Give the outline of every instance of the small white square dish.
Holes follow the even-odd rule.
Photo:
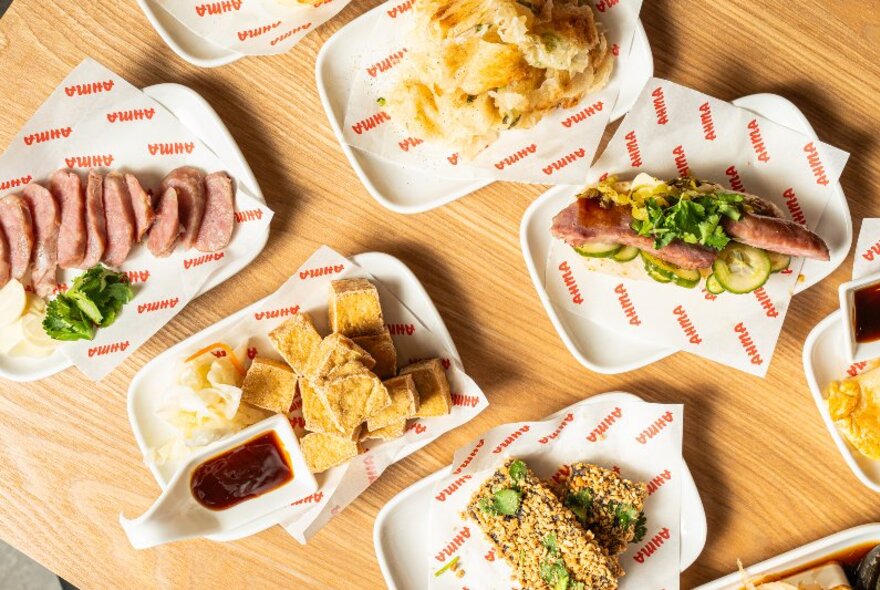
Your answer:
[[[842,555],[850,550],[880,543],[880,524],[872,523],[842,531],[819,540],[807,544],[757,564],[746,566],[749,577],[758,577],[776,573],[785,573],[790,579],[800,569],[819,565],[824,562],[840,559]],[[693,590],[739,590],[743,588],[743,577],[738,571],[698,587]]]
[[[407,168],[349,146],[344,140],[342,128],[349,96],[361,58],[363,45],[369,44],[378,12],[385,9],[383,4],[349,23],[325,42],[319,53],[316,64],[316,77],[319,94],[331,127],[339,142],[342,150],[360,180],[371,196],[388,209],[401,214],[414,214],[430,210],[458,199],[491,183],[485,180],[459,180],[433,176],[420,170]],[[647,80],[653,75],[653,58],[648,40],[641,22],[637,25],[630,53],[619,57],[618,68],[622,74],[613,76],[611,84],[618,83],[620,94],[611,116],[612,121],[620,118],[634,103]]]
[[[586,368],[602,374],[619,374],[649,365],[676,352],[675,348],[640,340],[617,332],[572,313],[551,301],[545,286],[544,270],[553,241],[550,231],[552,217],[564,207],[582,187],[554,187],[534,201],[525,213],[520,228],[520,241],[526,264],[539,297],[557,332],[570,353]],[[794,293],[800,293],[828,276],[841,264],[848,254],[852,241],[852,223],[848,206],[842,187],[838,183],[816,230],[830,247],[830,261],[805,260],[800,273],[807,279],[797,284]],[[778,95],[760,94],[743,97],[733,101],[734,105],[744,108],[773,121],[804,133],[812,137],[816,134],[802,113],[793,103]]]
[[[389,590],[405,590],[424,586],[424,582],[430,575],[431,567],[428,546],[428,523],[427,514],[435,482],[449,475],[450,467],[446,467],[412,485],[395,496],[380,510],[374,526],[373,539],[378,562]],[[686,570],[698,557],[706,544],[707,528],[705,511],[694,481],[685,463],[681,492],[682,499],[681,516],[681,571]],[[589,402],[612,402],[643,401],[631,393],[611,392],[590,397]]]
[[[804,370],[811,393],[825,425],[831,437],[845,461],[857,478],[866,486],[876,492],[880,492],[880,462],[868,459],[847,442],[831,417],[826,399],[826,393],[831,382],[854,376],[866,368],[867,362],[852,363],[847,359],[843,312],[838,310],[824,319],[810,332],[804,344],[803,355]]]
[[[868,325],[871,321],[871,311],[876,311],[880,317],[880,309],[872,310],[865,308],[880,307],[880,272],[871,275],[844,283],[839,286],[839,297],[841,313],[841,325],[843,332],[843,345],[850,363],[860,362],[880,357],[880,338],[873,339],[868,335],[866,341],[859,342],[859,336],[862,331],[872,332],[872,326]],[[876,300],[872,300],[872,295],[876,296]],[[880,336],[874,329],[875,336]]]
[[[142,91],[166,108],[216,155],[227,173],[244,186],[256,199],[265,202],[259,186],[246,160],[225,125],[207,101],[193,90],[183,85],[168,83],[146,87]],[[12,357],[0,354],[0,377],[19,382],[32,382],[48,377],[73,366],[67,357],[59,349],[46,358]],[[250,256],[225,266],[206,281],[199,294],[203,294],[239,272],[257,257],[265,245],[264,241]]]

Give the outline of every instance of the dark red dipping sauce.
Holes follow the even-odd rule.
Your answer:
[[[197,502],[212,510],[222,510],[227,509],[247,500],[269,492],[292,480],[294,475],[287,456],[275,432],[268,432],[199,465],[194,472],[191,479],[191,490]]]
[[[880,284],[866,286],[856,290],[853,295],[854,299],[854,325],[856,342],[865,343],[880,340]]]

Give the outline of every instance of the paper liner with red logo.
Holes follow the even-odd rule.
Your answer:
[[[328,304],[330,281],[339,279],[360,277],[370,279],[379,291],[384,319],[396,346],[400,366],[422,359],[439,357],[443,360],[452,393],[453,407],[450,415],[410,421],[405,436],[389,441],[369,440],[364,443],[366,451],[348,463],[316,475],[320,487],[316,493],[300,500],[273,515],[293,537],[304,543],[375,481],[388,466],[418,450],[443,434],[471,420],[489,405],[486,397],[444,345],[407,307],[407,301],[398,298],[392,286],[387,286],[370,275],[352,261],[325,246],[319,249],[274,293],[244,318],[229,328],[229,339],[249,339],[248,350],[250,358],[257,355],[280,359],[266,336],[271,330],[295,313],[308,312],[321,334],[329,335]],[[299,437],[304,433],[301,409],[294,403],[295,410],[288,415]],[[212,342],[193,342],[193,351]]]
[[[32,181],[48,186],[49,176],[58,168],[69,168],[79,173],[84,184],[90,167],[103,172],[118,170],[135,173],[145,188],[156,191],[162,177],[176,167],[189,164],[210,173],[224,168],[217,156],[164,107],[116,74],[91,59],[86,59],[68,75],[25,125],[0,159],[0,195],[16,192]],[[265,240],[273,212],[241,185],[236,186],[236,227],[231,242],[224,250],[214,253],[178,249],[168,258],[154,258],[143,245],[134,247],[131,255],[121,267],[134,285],[135,297],[123,310],[113,325],[98,330],[94,340],[62,343],[62,352],[90,378],[97,380],[106,375],[178,313],[199,291],[211,275],[232,261],[252,254]],[[67,270],[58,272],[58,291],[66,290],[79,271]]]
[[[485,590],[517,587],[510,568],[483,535],[477,523],[462,515],[473,493],[507,457],[522,458],[541,479],[552,482],[564,479],[567,472],[564,466],[577,462],[587,462],[618,471],[624,478],[648,483],[649,495],[645,505],[647,532],[642,540],[632,544],[619,560],[627,574],[620,580],[620,590],[673,590],[679,588],[683,406],[655,404],[636,401],[596,402],[585,400],[564,409],[541,421],[506,424],[493,429],[455,452],[450,475],[434,484],[430,508],[429,552],[430,571],[428,586],[432,589],[480,588]],[[456,557],[464,576],[460,578],[450,571],[434,574]]]
[[[313,4],[292,0],[225,0],[219,1],[155,0],[161,7],[188,28],[208,42],[245,55],[271,55],[287,52],[310,32],[340,12],[351,0],[319,0]]]
[[[590,183],[613,173],[626,180],[643,171],[664,179],[687,173],[762,197],[779,205],[793,219],[816,229],[848,157],[847,153],[731,104],[664,80],[652,79],[590,172]],[[587,262],[560,241],[555,239],[545,268],[547,291],[554,305],[637,338],[673,347],[761,376],[767,372],[803,261],[793,258],[788,270],[771,275],[766,284],[752,293],[711,295],[703,287],[688,289],[588,270],[588,266],[609,268],[610,262]],[[639,258],[616,269],[631,275],[641,270]],[[573,199],[579,189],[572,189]]]
[[[852,274],[852,279],[855,280],[880,272],[880,219],[874,218],[867,218],[862,220],[860,231],[856,246]]]
[[[454,150],[411,137],[400,124],[394,122],[378,103],[380,98],[389,96],[399,64],[406,59],[408,35],[413,25],[412,0],[400,2],[392,0],[373,11],[376,15],[375,29],[357,72],[345,112],[344,137],[348,144],[400,165],[423,169],[439,176],[451,178],[478,178],[546,184],[568,184],[583,183],[617,99],[621,81],[628,73],[619,69],[617,59],[609,84],[603,89],[586,96],[573,108],[556,110],[546,115],[540,123],[528,130],[512,129],[504,131],[498,140],[483,151],[472,162],[465,162]],[[599,21],[603,24],[615,56],[630,50],[642,2],[637,0],[619,2],[595,1]]]

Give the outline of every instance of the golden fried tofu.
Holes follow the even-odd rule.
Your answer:
[[[332,330],[350,337],[379,333],[385,327],[377,288],[369,280],[359,278],[332,281],[329,302],[329,317]]]
[[[880,401],[880,368],[874,368],[855,377],[832,383],[829,387],[827,401],[830,416],[849,442],[866,457],[873,460],[880,460]]]
[[[419,406],[416,417],[430,417],[446,415],[451,411],[452,402],[450,388],[442,362],[439,358],[436,358],[408,365],[400,370],[401,375],[411,375],[415,383],[416,388],[419,394]]]
[[[344,437],[323,433],[309,433],[300,440],[300,446],[307,464],[312,473],[321,473],[332,467],[345,463],[359,454],[360,446],[357,441]]]
[[[320,344],[322,340],[314,326],[309,313],[301,312],[292,316],[269,333],[268,337],[275,349],[293,369],[299,375],[303,375],[308,361],[312,353]]]
[[[368,416],[367,427],[369,431],[376,431],[390,425],[415,416],[419,408],[419,395],[416,389],[414,380],[411,375],[402,375],[383,382],[391,399],[391,404],[373,415]]]
[[[305,428],[312,432],[319,432],[326,433],[341,434],[341,426],[334,419],[323,399],[318,393],[312,384],[306,379],[300,378],[298,382],[299,389],[302,400],[302,412],[305,423]]]
[[[384,327],[382,331],[375,334],[360,336],[352,338],[355,343],[362,348],[375,360],[375,364],[372,368],[373,372],[382,379],[387,379],[393,377],[397,374],[397,352],[388,327]]]
[[[391,440],[405,435],[407,420],[403,419],[390,424],[382,428],[375,430],[364,429],[361,440],[372,439]]]
[[[391,398],[385,386],[378,377],[367,369],[363,368],[359,371],[335,376],[318,386],[318,391],[335,422],[340,428],[343,435],[350,435],[370,416],[375,414],[391,404]]]
[[[304,375],[317,384],[326,379],[334,370],[338,370],[348,365],[352,365],[358,370],[361,366],[371,369],[375,364],[375,360],[363,349],[341,333],[333,333],[322,340],[318,346],[312,352],[306,365]]]
[[[253,361],[246,374],[242,384],[242,401],[273,412],[286,414],[290,410],[296,391],[296,377],[291,368],[285,363],[262,357],[257,356]]]

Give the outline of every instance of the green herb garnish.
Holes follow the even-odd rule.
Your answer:
[[[504,488],[495,492],[491,498],[485,498],[480,501],[479,506],[484,512],[495,515],[500,515],[511,516],[516,514],[520,506],[522,495],[521,491],[511,488]]]
[[[115,321],[124,304],[129,302],[133,297],[133,291],[127,276],[123,273],[112,271],[98,264],[76,278],[68,291],[60,294],[48,304],[46,316],[43,322],[43,328],[52,339],[69,341],[94,338],[96,328],[109,326]]]
[[[384,97],[378,97],[376,101],[379,106],[385,106],[387,101],[386,100]]]
[[[578,518],[582,522],[586,521],[593,502],[593,497],[591,489],[584,489],[573,493],[568,493],[564,501],[564,505],[570,509]]]
[[[512,462],[509,467],[508,470],[510,478],[514,483],[518,483],[523,480],[526,474],[527,467],[525,463],[521,460],[517,459]]]
[[[438,577],[444,573],[448,570],[454,568],[456,564],[457,564],[459,560],[459,556],[455,556],[451,561],[434,573],[434,577]]]
[[[542,540],[542,544],[548,551],[551,556],[554,556],[558,553],[557,538],[555,533],[550,533]]]
[[[567,590],[569,586],[570,578],[569,572],[561,560],[554,560],[556,561],[542,563],[540,567],[540,574],[542,579],[555,590]]]
[[[693,196],[689,198],[671,195],[664,197],[672,202],[665,206],[655,198],[649,198],[645,203],[647,220],[633,220],[632,227],[639,235],[653,237],[654,247],[660,249],[670,244],[675,238],[690,244],[699,244],[718,250],[723,249],[730,240],[720,224],[724,216],[737,221],[741,216],[741,204],[744,196],[734,193],[718,193],[710,195]]]
[[[635,532],[633,539],[633,542],[637,543],[643,540],[647,532],[646,521],[647,520],[645,515],[642,511],[639,515],[634,528]]]
[[[626,503],[616,504],[614,510],[615,522],[617,526],[623,529],[627,529],[628,528],[637,521],[639,514],[632,505]]]

